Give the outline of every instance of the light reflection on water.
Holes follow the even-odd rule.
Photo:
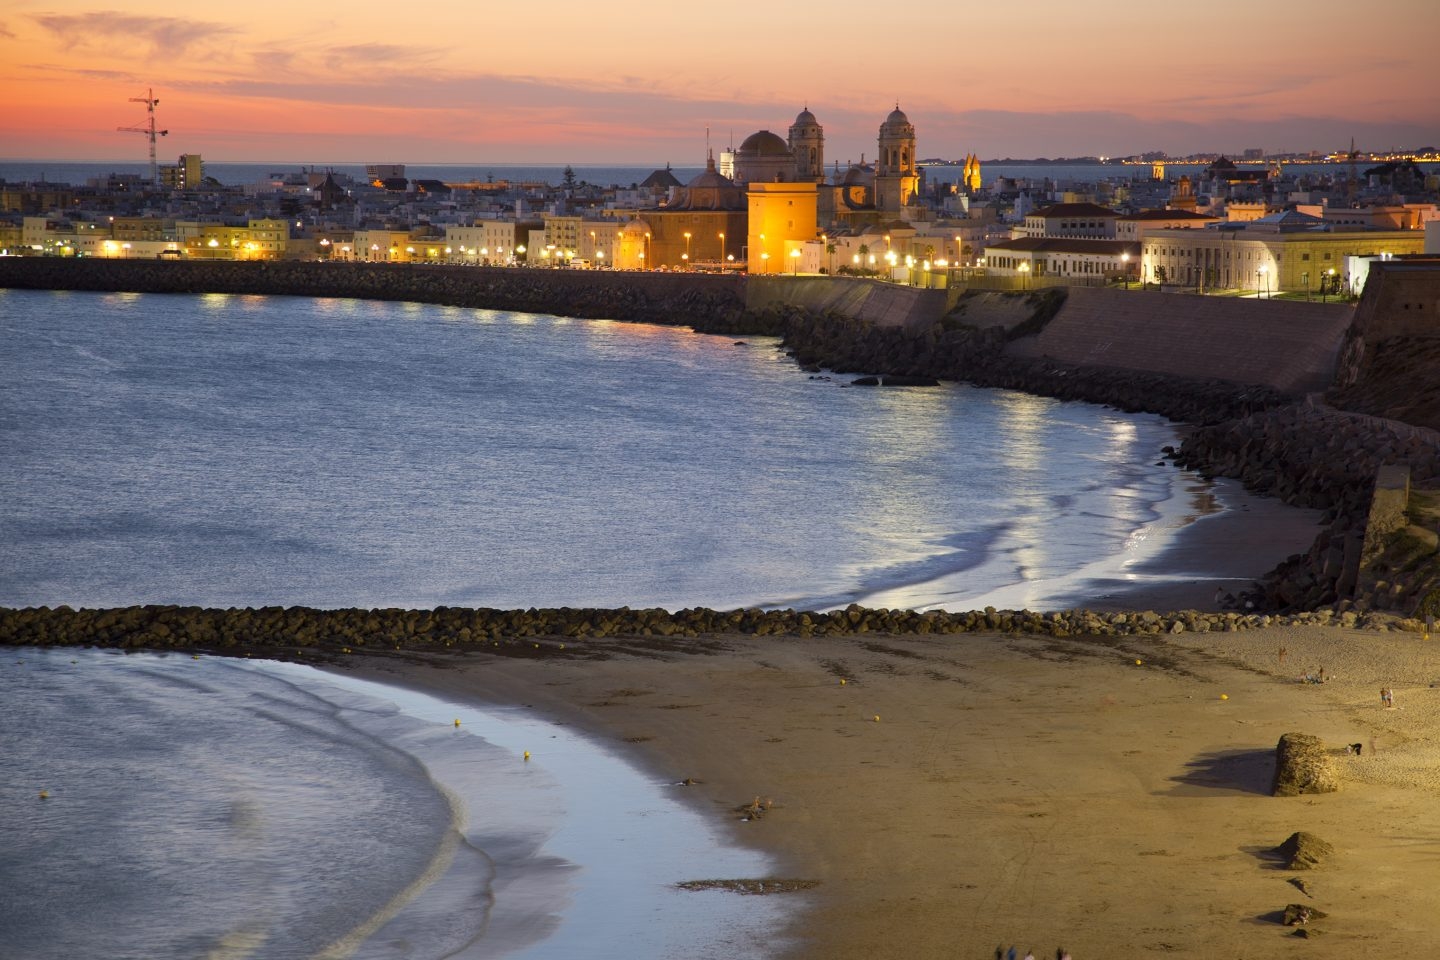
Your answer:
[[[293,298],[76,294],[0,291],[0,320],[10,348],[0,354],[0,424],[8,455],[0,474],[0,536],[14,547],[0,555],[0,603],[376,606],[835,606],[903,589],[909,605],[969,608],[970,599],[1034,577],[1051,577],[1113,555],[1173,497],[1178,472],[1150,466],[1176,432],[1159,418],[956,385],[930,389],[848,389],[845,377],[807,377],[766,338],[710,338],[679,329],[410,304]],[[947,576],[944,591],[924,587]]]

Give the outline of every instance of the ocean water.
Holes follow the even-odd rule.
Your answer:
[[[677,801],[678,787],[654,781],[563,729],[512,712],[484,711],[289,664],[78,650],[8,649],[0,657],[0,811],[0,958],[146,960],[341,958],[471,958],[638,960],[756,956],[774,941],[780,908],[772,900],[678,890],[680,880],[770,875],[764,857],[719,843],[712,826]]]
[[[904,589],[907,606],[970,609],[972,600],[1017,583],[1047,582],[1131,549],[1138,535],[1189,509],[1186,476],[1154,462],[1177,431],[1161,418],[960,385],[928,389],[854,389],[846,377],[806,376],[765,337],[734,341],[671,328],[409,304],[289,298],[0,291],[0,445],[0,605],[431,606],[834,607]]]
[[[1143,553],[1193,515],[1201,481],[1153,461],[1177,430],[1160,418],[954,385],[931,389],[855,389],[846,377],[806,376],[767,338],[732,340],[661,327],[407,304],[289,298],[28,292],[0,292],[0,605],[424,606],[837,606],[856,600],[965,609],[996,595],[1044,600],[1046,587]],[[0,660],[0,957],[215,958],[363,957],[659,960],[773,955],[780,914],[804,899],[679,893],[677,880],[767,875],[770,865],[716,842],[707,823],[676,804],[675,788],[637,773],[597,746],[517,711],[480,711],[288,665],[84,651],[4,650]]]

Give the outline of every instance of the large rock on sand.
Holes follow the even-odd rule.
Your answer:
[[[1314,868],[1334,854],[1333,845],[1310,833],[1301,831],[1293,834],[1279,846],[1274,848],[1274,852],[1285,859],[1285,869],[1294,870],[1308,870]]]
[[[1276,768],[1272,796],[1292,796],[1339,791],[1339,776],[1332,758],[1319,738],[1299,733],[1287,733],[1280,738],[1276,750]]]

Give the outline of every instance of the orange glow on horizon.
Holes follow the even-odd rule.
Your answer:
[[[518,19],[499,23],[490,7],[442,2],[427,17],[405,18],[375,0],[353,0],[340,18],[329,8],[295,8],[279,18],[262,7],[182,7],[141,0],[114,9],[13,0],[0,27],[0,82],[8,93],[0,125],[0,153],[16,158],[113,159],[144,156],[140,138],[115,131],[143,120],[143,106],[127,100],[154,88],[165,156],[196,152],[212,160],[401,160],[409,162],[549,162],[702,165],[707,126],[716,149],[759,129],[784,130],[807,102],[825,127],[827,162],[873,157],[875,129],[897,99],[917,126],[921,156],[1036,157],[1240,149],[1332,151],[1354,136],[1364,148],[1418,147],[1440,142],[1440,98],[1434,97],[1430,54],[1423,44],[1396,45],[1390,31],[1297,28],[1294,8],[1215,0],[1203,15],[1209,22],[1241,24],[1236,33],[1196,43],[1196,10],[1093,0],[1080,17],[1051,15],[1047,2],[1028,10],[936,8],[924,13],[925,31],[966,51],[960,58],[856,48],[851,30],[875,9],[856,0],[836,0],[821,18],[801,7],[766,10],[764,27],[676,41],[670,8],[639,0],[619,12],[568,0],[547,3],[542,29],[526,29]],[[1311,0],[1306,22],[1404,23],[1412,37],[1440,33],[1440,8],[1428,0],[1377,0],[1360,14],[1341,0]],[[834,49],[903,61],[900,71],[834,70]],[[594,41],[609,17],[626,33],[628,54]]]

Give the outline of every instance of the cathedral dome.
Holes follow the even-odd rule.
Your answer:
[[[797,116],[794,123],[797,126],[805,124],[813,124],[817,123],[817,118],[805,107]]]
[[[786,156],[790,155],[790,149],[786,141],[768,130],[761,130],[751,135],[744,140],[737,151],[737,155],[758,157],[765,156]]]
[[[894,124],[905,125],[910,123],[906,114],[899,109],[897,104],[897,108],[889,114],[886,120],[886,124]]]

